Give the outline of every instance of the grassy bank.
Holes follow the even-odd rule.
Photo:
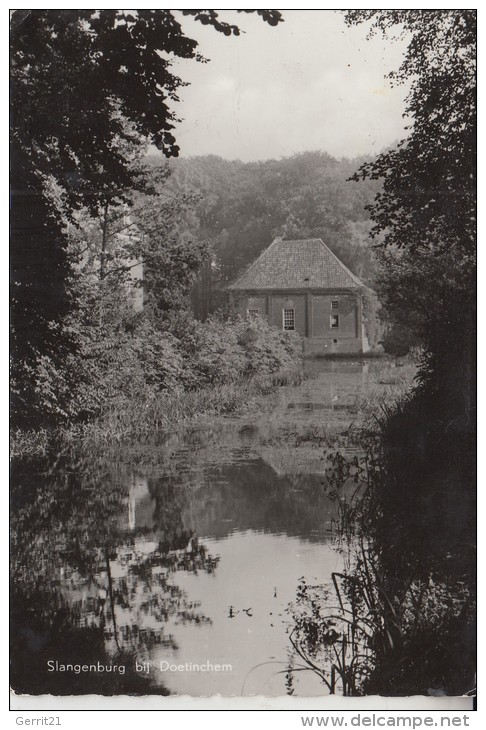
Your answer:
[[[16,429],[11,431],[11,456],[16,457],[45,453],[55,444],[81,442],[111,443],[152,434],[170,431],[179,425],[195,421],[202,417],[241,413],[257,407],[260,399],[282,385],[298,384],[303,378],[301,367],[278,371],[271,376],[248,378],[238,382],[207,386],[200,389],[186,391],[181,389],[170,393],[160,393],[157,397],[132,399],[111,407],[100,417],[91,422],[66,424],[50,429]]]
[[[11,430],[11,456],[18,457],[45,453],[54,447],[78,442],[113,443],[170,431],[179,425],[194,422],[203,417],[238,414],[260,409],[262,405],[262,398],[280,386],[298,384],[303,378],[302,361],[297,360],[271,374],[246,376],[232,382],[206,384],[199,388],[188,389],[178,387],[162,392],[146,391],[130,397],[125,394],[112,399],[99,416],[82,422],[74,419],[50,428],[44,427],[33,429],[19,428]],[[354,420],[374,430],[385,415],[413,391],[416,363],[414,358],[406,357],[391,363],[374,377],[374,384],[365,396],[358,398],[352,410]],[[316,433],[313,429],[313,440],[317,442],[328,431],[324,425]],[[296,435],[299,443],[306,438],[300,433]]]
[[[374,668],[365,685],[366,691],[393,695],[438,693],[457,695],[473,689],[475,662],[475,524],[474,424],[458,418],[443,391],[419,388],[413,395],[402,401],[384,417],[380,437],[379,469],[372,476],[370,490],[362,506],[362,533],[368,537],[367,559],[374,566],[376,603],[382,625],[375,630]],[[365,585],[369,573],[363,555],[355,570],[355,584]]]
[[[205,416],[240,412],[254,403],[256,399],[279,385],[298,382],[303,378],[300,339],[293,334],[270,326],[264,319],[236,317],[228,319],[213,317],[203,323],[195,320],[185,311],[166,322],[167,330],[159,330],[147,316],[129,332],[102,337],[103,332],[90,332],[75,353],[60,367],[43,358],[34,374],[35,387],[32,392],[19,391],[12,416],[15,429],[12,438],[12,455],[17,456],[46,452],[53,445],[90,439],[101,443],[145,436],[156,432],[169,431],[179,424]]]

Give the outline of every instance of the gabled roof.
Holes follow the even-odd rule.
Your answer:
[[[285,240],[277,238],[240,277],[229,289],[234,290],[279,289],[309,289],[320,288],[327,289],[356,288],[365,286],[335,255],[321,239]]]

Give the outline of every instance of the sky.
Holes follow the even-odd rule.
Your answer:
[[[406,122],[403,117],[406,86],[392,87],[385,75],[400,65],[406,42],[385,40],[381,34],[367,40],[367,27],[346,27],[342,12],[329,10],[283,10],[284,22],[273,28],[256,16],[227,11],[220,11],[221,19],[236,23],[245,33],[238,37],[227,37],[189,18],[182,20],[185,31],[199,42],[198,51],[211,61],[204,64],[189,60],[175,60],[173,71],[190,84],[179,91],[180,102],[172,107],[184,121],[176,125],[176,137],[183,157],[216,154],[228,159],[249,161],[286,157],[306,150],[323,150],[336,157],[353,157],[365,154],[374,154],[404,137]]]

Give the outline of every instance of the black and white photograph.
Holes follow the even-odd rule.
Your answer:
[[[308,698],[390,698],[399,710],[409,697],[450,702],[448,709],[474,710],[476,690],[476,9],[318,10],[19,9],[10,11],[10,686],[12,698],[77,698],[77,709],[89,709],[87,698],[153,697],[162,710],[175,698],[263,698],[294,702]]]

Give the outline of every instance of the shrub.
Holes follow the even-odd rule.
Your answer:
[[[196,390],[210,386],[232,385],[243,379],[259,378],[262,383],[268,378],[267,387],[278,382],[289,382],[300,370],[300,340],[289,333],[277,331],[261,319],[249,320],[238,317],[228,321],[214,317],[204,323],[196,321],[187,313],[173,314],[159,329],[145,315],[120,322],[116,325],[88,326],[77,331],[78,352],[69,355],[60,368],[45,355],[32,365],[29,379],[34,385],[34,391],[26,395],[38,420],[26,426],[86,422],[115,410],[121,413],[130,411],[130,403],[137,401],[150,405],[160,399],[161,394]]]
[[[245,374],[249,376],[266,376],[294,372],[300,369],[301,344],[300,339],[295,333],[282,331],[270,326],[265,319],[258,317],[247,319],[239,318],[234,319],[234,325],[238,334],[238,342],[244,351],[245,359]]]
[[[232,383],[244,377],[251,378],[256,377],[277,379],[281,377],[285,379],[300,371],[300,339],[292,333],[280,331],[272,327],[262,318],[249,319],[237,316],[225,321],[215,316],[203,323],[194,320],[186,316],[177,316],[170,324],[174,328],[185,363],[184,380],[185,387],[195,388],[209,384]]]
[[[382,343],[386,353],[399,357],[407,355],[410,351],[417,347],[419,343],[416,334],[409,328],[402,324],[390,322],[383,336]]]
[[[193,320],[179,341],[180,348],[184,354],[186,367],[185,376],[185,386],[194,388],[210,384],[219,384],[235,382],[242,377],[245,367],[245,359],[243,350],[238,342],[236,329],[229,323],[216,318],[212,318],[204,323]]]

